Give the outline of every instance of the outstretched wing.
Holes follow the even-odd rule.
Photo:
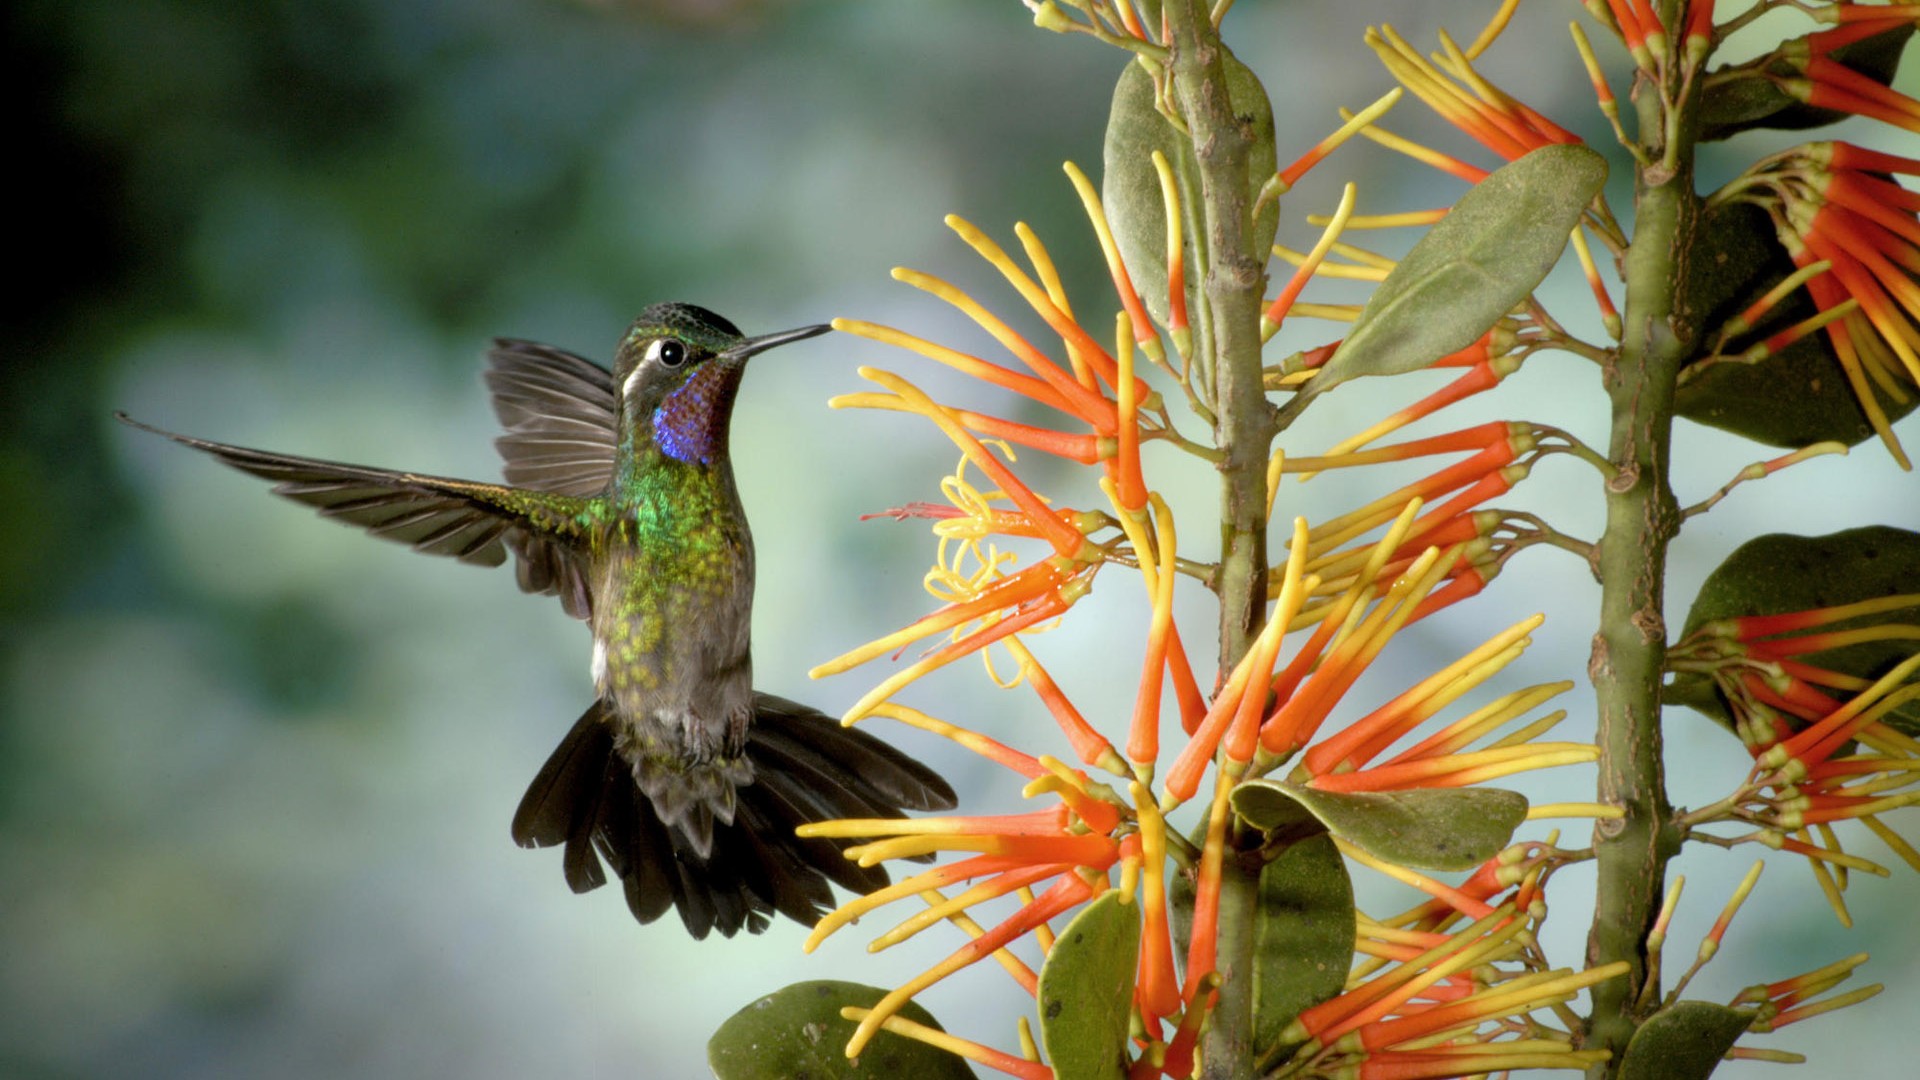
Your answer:
[[[610,372],[591,361],[571,353],[534,342],[496,338],[485,377],[496,413],[507,432],[496,440],[508,485],[583,498],[602,494],[613,475],[617,437],[617,397]]]
[[[585,619],[591,612],[591,600],[575,545],[581,537],[585,498],[325,461],[224,444],[165,431],[116,412],[122,422],[210,454],[230,466],[274,482],[274,493],[316,508],[323,517],[361,527],[375,536],[411,545],[415,550],[485,566],[500,566],[510,548],[518,557],[521,588],[558,594],[569,613]]]

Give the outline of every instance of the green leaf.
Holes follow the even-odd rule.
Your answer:
[[[1357,376],[1397,374],[1424,368],[1438,358],[1467,347],[1528,296],[1557,262],[1581,213],[1603,186],[1608,168],[1601,156],[1580,145],[1543,146],[1489,175],[1461,198],[1445,217],[1431,227],[1373,293],[1344,342],[1309,386],[1324,390]]]
[[[1773,60],[1771,54],[1742,66],[1755,73],[1750,77],[1724,79],[1703,90],[1698,121],[1701,141],[1720,140],[1753,128],[1799,130],[1834,123],[1846,118],[1847,113],[1811,106],[1789,96],[1759,72],[1773,63],[1781,75],[1791,76],[1798,73],[1789,65]],[[1827,56],[1883,85],[1891,84],[1905,47],[1915,31],[1912,23],[1907,23],[1830,51]]]
[[[1687,1000],[1674,1003],[1651,1016],[1636,1031],[1625,1050],[1619,1073],[1620,1080],[1707,1080],[1754,1018],[1756,1012],[1703,1001]]]
[[[1822,536],[1768,534],[1743,544],[1706,578],[1688,614],[1683,637],[1709,622],[1723,618],[1788,613],[1920,591],[1920,534],[1887,526],[1869,526]],[[1795,658],[1807,663],[1867,679],[1876,678],[1915,652],[1914,640],[1869,641]],[[1726,704],[1704,674],[1682,673],[1669,682],[1662,698],[1691,706],[1725,726],[1732,727]],[[1920,624],[1920,605],[1841,622],[1838,630],[1893,623]],[[1908,734],[1920,735],[1920,700],[1895,709],[1885,720]]]
[[[1151,315],[1163,323],[1169,319],[1165,205],[1159,178],[1150,158],[1154,149],[1163,152],[1174,172],[1181,192],[1188,309],[1192,312],[1200,302],[1200,268],[1205,264],[1196,243],[1204,243],[1205,233],[1199,214],[1200,177],[1191,144],[1157,109],[1152,76],[1141,62],[1128,63],[1115,88],[1105,137],[1102,188],[1103,206],[1134,285]],[[1252,130],[1247,179],[1248,205],[1251,209],[1263,185],[1277,172],[1273,114],[1265,89],[1252,71],[1228,51],[1223,60],[1234,114]],[[1270,199],[1254,218],[1249,251],[1264,263],[1277,229],[1280,207]]]
[[[1800,103],[1758,72],[1764,64],[1750,65],[1753,74],[1731,79],[1708,88],[1701,98],[1699,121],[1702,141],[1724,139],[1750,128],[1770,126],[1764,121]]]
[[[1277,1047],[1282,1034],[1304,1009],[1336,996],[1344,988],[1352,957],[1356,925],[1353,890],[1346,866],[1330,836],[1322,834],[1292,845],[1261,869],[1253,962],[1254,1046]]]
[[[962,1057],[882,1030],[855,1061],[846,1058],[843,1051],[856,1026],[839,1015],[842,1006],[872,1007],[888,992],[884,989],[834,979],[798,982],[757,1000],[727,1019],[708,1041],[708,1065],[719,1080],[773,1080],[912,1077],[916,1080],[970,1080],[975,1075]],[[918,1003],[908,1002],[899,1015],[938,1030],[941,1025]]]
[[[1268,833],[1291,829],[1309,821],[1317,821],[1309,811],[1285,789],[1279,781],[1257,780],[1237,785],[1229,795],[1229,804],[1233,811],[1249,825]]]
[[[1853,446],[1875,435],[1825,333],[1817,331],[1757,364],[1720,363],[1684,372],[1674,400],[1677,414],[1767,445],[1797,448],[1832,439]],[[1796,269],[1777,239],[1770,217],[1758,207],[1736,204],[1717,208],[1702,217],[1695,230],[1697,252],[1686,280],[1684,314],[1707,334],[1701,349],[1712,347],[1719,328]],[[1816,313],[1804,290],[1796,290],[1748,333],[1728,342],[1722,350],[1732,355]],[[1897,403],[1875,386],[1870,389],[1891,422],[1920,407],[1920,395]]]
[[[1323,823],[1332,834],[1381,859],[1407,867],[1441,870],[1466,870],[1477,866],[1509,844],[1513,830],[1526,818],[1527,801],[1518,793],[1492,788],[1441,788],[1382,793],[1335,793],[1287,782],[1257,779],[1241,785],[1268,787],[1299,803]]]
[[[1137,970],[1141,911],[1112,889],[1086,906],[1059,934],[1040,973],[1036,995],[1046,1053],[1058,1080],[1115,1080],[1124,1077],[1135,975]]]
[[[1259,884],[1259,919],[1255,927],[1253,997],[1257,1041],[1266,1060],[1275,1063],[1281,1034],[1304,1009],[1334,996],[1344,988],[1352,954],[1356,918],[1350,875],[1330,835],[1322,832],[1289,845],[1262,869]],[[1170,923],[1174,941],[1183,946],[1191,937],[1196,884],[1190,875],[1179,874],[1168,881]],[[1184,978],[1185,948],[1174,950]]]

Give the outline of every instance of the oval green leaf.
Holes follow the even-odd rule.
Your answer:
[[[1302,1011],[1343,991],[1352,959],[1356,927],[1353,891],[1347,868],[1330,836],[1322,834],[1291,845],[1262,868],[1259,883],[1252,989],[1255,1044],[1272,1061],[1265,1048],[1279,1048],[1280,1037]]]
[[[1684,371],[1675,397],[1676,412],[1683,417],[1772,446],[1799,448],[1830,439],[1853,446],[1875,435],[1824,331],[1800,339],[1779,353],[1754,364],[1724,362]],[[1696,228],[1696,252],[1686,284],[1684,313],[1709,335],[1796,269],[1779,242],[1766,211],[1742,204],[1717,208],[1702,217]],[[1732,355],[1816,313],[1804,290],[1797,290],[1748,333],[1727,343],[1722,350]],[[1889,420],[1897,420],[1920,406],[1920,395],[1898,403],[1870,384],[1870,389]],[[1711,339],[1702,342],[1702,350],[1715,344]]]
[[[1238,817],[1252,827],[1267,833],[1293,829],[1305,822],[1317,820],[1277,781],[1257,779],[1237,784],[1229,795],[1229,805]]]
[[[1374,291],[1342,345],[1309,386],[1321,391],[1357,376],[1397,374],[1425,368],[1435,360],[1470,345],[1530,294],[1557,262],[1580,215],[1604,184],[1608,170],[1603,157],[1582,146],[1557,144],[1539,148],[1492,173],[1464,195],[1440,221],[1433,225]]]
[[[1115,88],[1104,144],[1102,190],[1103,206],[1134,285],[1151,315],[1164,324],[1169,319],[1165,201],[1151,155],[1155,149],[1165,154],[1181,191],[1188,310],[1200,304],[1200,267],[1204,264],[1195,242],[1204,242],[1205,232],[1198,213],[1199,174],[1191,145],[1157,109],[1152,76],[1140,62],[1131,62],[1122,73]],[[1254,206],[1261,188],[1277,171],[1273,115],[1269,99],[1257,76],[1229,52],[1223,58],[1233,112],[1252,129],[1247,178],[1248,206]],[[1253,220],[1252,250],[1264,257],[1271,246],[1280,217],[1277,201],[1269,200]]]
[[[1751,615],[1770,615],[1847,604],[1880,597],[1920,592],[1920,534],[1887,526],[1869,526],[1822,536],[1768,534],[1743,544],[1706,578],[1688,614],[1683,637],[1709,621]],[[1911,639],[1864,642],[1795,658],[1810,664],[1862,678],[1874,679],[1916,651]],[[1665,696],[1674,702],[1689,705],[1727,727],[1732,723],[1725,704],[1705,675],[1689,674],[1674,677]],[[1920,624],[1920,604],[1836,624],[1840,630],[1885,624]],[[1890,713],[1886,721],[1906,733],[1920,735],[1920,702],[1910,702]]]
[[[1379,858],[1405,867],[1450,871],[1472,869],[1508,845],[1515,828],[1526,818],[1527,800],[1515,792],[1491,788],[1442,788],[1380,793],[1332,793],[1293,783],[1258,780],[1249,782],[1270,785],[1283,791],[1325,824],[1330,833]]]
[[[1134,982],[1137,969],[1141,914],[1138,904],[1128,903],[1117,890],[1110,890],[1086,906],[1058,935],[1039,976],[1036,999],[1047,1056],[1058,1080],[1116,1080],[1125,1076]]]
[[[840,1010],[846,1006],[872,1007],[888,992],[881,988],[833,979],[798,982],[752,1002],[724,1022],[708,1042],[709,1065],[718,1080],[792,1080],[798,1076],[818,1080],[873,1079],[909,1076],[919,1080],[971,1080],[974,1074],[963,1058],[918,1041],[881,1031],[857,1059],[847,1059],[843,1051],[856,1026],[840,1016]],[[938,1022],[918,1003],[909,1002],[899,1015],[938,1030]]]
[[[1706,1080],[1753,1021],[1755,1012],[1703,1001],[1687,1000],[1674,1003],[1651,1016],[1636,1031],[1625,1050],[1619,1073],[1620,1080]]]

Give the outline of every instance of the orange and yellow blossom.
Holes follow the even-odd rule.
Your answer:
[[[1606,1059],[1606,1054],[1574,1050],[1571,1036],[1526,1018],[1528,1013],[1566,1003],[1588,986],[1626,973],[1624,962],[1581,971],[1555,970],[1518,971],[1498,966],[1523,960],[1532,929],[1544,912],[1526,913],[1511,899],[1475,914],[1471,923],[1450,934],[1402,931],[1362,920],[1362,947],[1371,939],[1397,942],[1392,963],[1354,974],[1345,992],[1304,1010],[1280,1039],[1282,1044],[1299,1044],[1293,1060],[1310,1062],[1309,1076],[1450,1077],[1517,1068],[1581,1068]]]
[[[1056,411],[1063,424],[1046,427],[943,406],[899,375],[862,368],[882,392],[845,396],[834,403],[912,413],[931,421],[962,450],[963,466],[943,485],[951,507],[905,507],[894,516],[932,518],[942,555],[927,585],[945,605],[912,624],[815,669],[816,676],[845,670],[935,635],[953,636],[864,695],[846,717],[887,716],[944,735],[1029,779],[1024,794],[1047,805],[1028,813],[815,823],[806,835],[864,840],[847,853],[865,864],[949,852],[963,856],[848,903],[821,922],[809,945],[883,905],[916,896],[926,904],[872,943],[883,949],[945,920],[962,926],[970,940],[862,1015],[849,1054],[883,1028],[914,1034],[893,1013],[919,990],[990,956],[1031,992],[1034,972],[1004,948],[1030,932],[1046,943],[1048,921],[1113,888],[1138,906],[1143,925],[1134,998],[1140,1025],[1132,1076],[1189,1074],[1198,1034],[1220,984],[1215,958],[1221,884],[1234,821],[1228,797],[1240,782],[1296,759],[1291,779],[1330,791],[1385,791],[1465,785],[1527,769],[1593,760],[1591,746],[1535,742],[1563,713],[1507,728],[1567,684],[1513,693],[1414,739],[1414,732],[1520,655],[1538,618],[1521,622],[1351,724],[1330,724],[1354,683],[1402,628],[1483,586],[1514,547],[1491,536],[1505,516],[1479,507],[1521,478],[1546,429],[1502,422],[1399,446],[1312,459],[1317,469],[1472,450],[1470,459],[1317,529],[1295,520],[1285,562],[1272,570],[1274,605],[1257,640],[1208,697],[1199,689],[1172,613],[1177,576],[1199,572],[1179,558],[1173,515],[1142,467],[1141,442],[1175,437],[1165,422],[1142,419],[1159,400],[1133,363],[1139,355],[1175,378],[1160,333],[1185,357],[1178,233],[1170,235],[1171,324],[1157,328],[1139,300],[1091,185],[1070,167],[1119,297],[1110,351],[1080,325],[1038,237],[1018,229],[1031,273],[971,225],[950,217],[949,225],[1009,283],[1060,342],[1057,360],[953,286],[910,270],[895,275],[962,311],[1019,361],[1022,371],[874,324],[839,321],[839,328],[911,351]],[[1023,637],[1068,612],[1110,561],[1136,570],[1152,604],[1135,702],[1125,717],[1089,717],[1067,696]],[[996,643],[1012,656],[1018,675],[1039,697],[1080,764],[1126,781],[1113,786],[1050,756],[1034,757],[895,701],[920,675]],[[1064,509],[1032,490],[1016,475],[1011,449],[996,454],[985,440],[1018,444],[1097,469],[1108,512]],[[1351,215],[1351,191],[1302,272],[1267,311],[1273,325],[1285,318]],[[1503,324],[1462,354],[1438,361],[1492,372],[1519,339]],[[1183,871],[1194,881],[1194,914],[1185,941],[1175,940],[1168,911],[1168,886]],[[959,1040],[949,1047],[1001,1072],[1039,1076],[1045,1067]],[[1544,853],[1486,880],[1521,881],[1519,896],[1537,901]],[[1188,837],[1164,817],[1199,793],[1212,767],[1212,789]],[[1023,905],[988,928],[970,921],[973,907],[1015,893]],[[1020,569],[990,538],[1044,542],[1044,556]],[[1183,734],[1164,746],[1159,727],[1168,682]],[[1476,875],[1460,902],[1483,911],[1495,891]],[[1394,1067],[1430,1070],[1432,1063],[1402,1057]],[[970,467],[992,482],[985,492],[966,479]],[[1180,193],[1162,168],[1168,206]],[[1452,1064],[1510,1051],[1487,1047]],[[1429,402],[1422,416],[1468,391]],[[1276,457],[1269,491],[1286,466]],[[1381,1053],[1415,1052],[1395,1042]]]
[[[1833,824],[1858,819],[1914,869],[1920,870],[1920,853],[1881,819],[1885,813],[1920,802],[1920,743],[1885,721],[1894,710],[1920,697],[1920,654],[1912,655],[1873,680],[1813,665],[1801,657],[1868,641],[1920,640],[1920,627],[1890,622],[1833,630],[1833,626],[1920,606],[1920,594],[1904,594],[1814,610],[1719,620],[1705,624],[1673,649],[1674,670],[1709,674],[1728,706],[1735,730],[1755,760],[1749,781],[1726,799],[1687,815],[1694,826],[1730,819],[1752,825],[1756,831],[1738,838],[1807,856],[1830,903],[1843,921],[1851,921],[1840,895],[1848,868],[1885,876],[1885,867],[1842,850]]]

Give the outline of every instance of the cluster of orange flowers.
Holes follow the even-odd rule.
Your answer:
[[[954,972],[990,958],[1031,994],[1039,977],[1011,947],[1029,937],[1050,949],[1050,921],[1112,890],[1141,910],[1132,1076],[1191,1075],[1196,1040],[1219,988],[1214,945],[1234,790],[1284,767],[1287,783],[1326,793],[1384,793],[1466,786],[1525,770],[1594,761],[1590,744],[1540,741],[1565,713],[1521,720],[1571,683],[1522,688],[1447,722],[1428,723],[1521,654],[1540,618],[1523,620],[1364,715],[1353,716],[1350,690],[1404,627],[1483,588],[1510,554],[1544,536],[1522,516],[1484,507],[1525,477],[1532,458],[1559,451],[1606,463],[1555,428],[1500,422],[1368,450],[1382,436],[1496,384],[1534,349],[1562,340],[1551,322],[1517,313],[1436,365],[1468,368],[1456,382],[1316,458],[1274,456],[1268,479],[1270,507],[1282,475],[1466,452],[1466,458],[1329,522],[1294,521],[1284,562],[1271,569],[1265,626],[1240,661],[1204,694],[1173,615],[1177,578],[1196,571],[1180,559],[1175,521],[1140,454],[1154,440],[1205,455],[1177,432],[1150,375],[1194,396],[1178,178],[1156,154],[1168,219],[1166,319],[1155,321],[1134,285],[1094,185],[1069,164],[1119,301],[1109,337],[1079,316],[1044,245],[1026,225],[1015,226],[1025,265],[974,225],[952,216],[947,224],[1014,289],[1050,335],[1036,343],[950,282],[903,268],[894,277],[952,305],[999,343],[1011,365],[868,322],[836,320],[835,328],[902,348],[1016,396],[1054,418],[1042,424],[943,405],[897,373],[860,369],[880,390],[837,398],[834,404],[908,412],[932,421],[961,451],[961,465],[943,484],[947,505],[916,504],[891,513],[931,521],[941,549],[926,586],[943,604],[911,624],[814,669],[817,678],[932,640],[932,647],[863,696],[845,720],[884,716],[940,734],[1020,775],[1043,808],[1023,813],[817,823],[806,835],[860,839],[847,853],[864,865],[949,851],[962,857],[849,903],[819,923],[807,947],[880,907],[918,897],[925,905],[874,941],[880,949],[948,921],[969,935],[961,947],[857,1017],[850,1057],[883,1029],[922,1038],[1013,1076],[1051,1077],[1024,1025],[1018,1055],[924,1028],[895,1015],[906,1000]],[[1458,885],[1446,885],[1341,841],[1343,855],[1424,890],[1432,899],[1393,921],[1359,921],[1359,962],[1345,991],[1303,1011],[1286,1037],[1328,1074],[1386,1078],[1462,1076],[1522,1067],[1584,1068],[1598,1059],[1529,1017],[1625,970],[1623,964],[1576,972],[1547,968],[1530,935],[1545,913],[1544,884],[1559,855],[1551,840],[1512,845]],[[1750,738],[1769,827],[1783,845],[1834,861],[1836,853],[1788,836],[1848,815],[1869,823],[1887,806],[1855,778],[1920,775],[1910,764],[1831,755],[1854,739],[1892,755],[1880,715],[1918,692],[1883,680],[1846,705],[1824,698],[1788,658],[1767,654],[1767,674],[1729,666],[1728,685],[1751,704],[1743,735],[1781,714],[1809,721],[1803,731],[1781,722]],[[1068,614],[1109,564],[1137,570],[1151,604],[1133,714],[1107,723],[1085,717],[1024,638]],[[1509,0],[1479,41],[1425,60],[1388,28],[1367,38],[1402,84],[1503,159],[1576,137],[1489,83],[1471,65],[1516,6]],[[922,675],[998,647],[1057,724],[1070,754],[1034,756],[896,701]],[[1826,224],[1798,235],[1833,237],[1836,221],[1882,230],[1872,246],[1849,241],[1858,273],[1812,247],[1854,299],[1868,280],[1904,301],[1911,289],[1881,273],[1874,252],[1903,266],[1915,234],[1858,199],[1905,205],[1861,176],[1891,160],[1832,151],[1823,162],[1833,178],[1819,187]],[[1312,253],[1288,253],[1299,268],[1264,311],[1267,336],[1294,313],[1350,319],[1355,313],[1298,301],[1315,275],[1386,272],[1392,262],[1340,242],[1343,228],[1433,221],[1443,211],[1369,220],[1353,216],[1351,189]],[[1016,444],[1088,467],[1100,496],[1073,508],[1039,495],[1013,468]],[[1155,42],[1125,1],[1076,4],[1077,20],[1052,2],[1034,5],[1040,24],[1121,39],[1146,56]],[[1392,94],[1275,178],[1282,191],[1343,139],[1358,132],[1474,182],[1486,171],[1391,135],[1375,123]],[[1647,72],[1677,61],[1650,3],[1609,0],[1607,7],[1630,53]],[[1620,250],[1626,239],[1599,199],[1573,236],[1604,317],[1619,323],[1582,232]],[[1697,68],[1714,39],[1710,2],[1686,7],[1682,54]],[[1191,928],[1176,940],[1168,886],[1182,873],[1194,883]],[[1269,373],[1272,388],[1310,379],[1338,342]],[[1531,817],[1618,815],[1616,808],[1576,803],[1534,808]],[[1190,842],[1166,817],[1196,798],[1206,806]],[[1810,64],[1814,103],[1836,108],[1831,72]],[[1012,895],[1020,906],[988,926],[975,919],[981,905]],[[1170,689],[1182,738],[1162,747],[1163,695]],[[1585,40],[1575,33],[1609,117],[1617,111]],[[1766,635],[1744,624],[1732,635],[1756,658]],[[1000,545],[1039,542],[1039,555],[1025,565]]]
[[[1920,854],[1880,819],[1885,813],[1920,801],[1920,743],[1888,722],[1889,715],[1920,696],[1920,655],[1912,656],[1874,680],[1810,663],[1803,657],[1866,642],[1920,639],[1920,626],[1883,622],[1837,630],[1836,625],[1920,606],[1920,594],[1908,594],[1813,610],[1719,620],[1703,625],[1672,650],[1672,669],[1709,674],[1729,709],[1735,730],[1755,760],[1750,781],[1726,799],[1690,813],[1686,820],[1691,826],[1734,820],[1755,827],[1743,839],[1807,856],[1828,898],[1843,921],[1849,920],[1841,894],[1848,869],[1886,875],[1879,865],[1843,850],[1833,825],[1857,819],[1916,870],[1920,870]]]
[[[1803,285],[1819,313],[1755,347],[1745,359],[1759,360],[1813,331],[1823,329],[1857,400],[1877,434],[1904,467],[1908,464],[1878,398],[1905,404],[1920,387],[1920,195],[1895,183],[1891,176],[1920,174],[1920,161],[1835,141],[1809,143],[1763,160],[1713,195],[1711,202],[1747,201],[1766,208],[1783,249],[1802,270],[1740,317],[1737,331],[1754,322],[1792,289]],[[1862,116],[1920,134],[1920,103],[1833,58],[1834,51],[1920,22],[1920,3],[1842,4],[1812,9],[1814,18],[1839,25],[1789,42],[1772,53],[1724,75],[1765,79],[1789,96],[1811,106]]]

